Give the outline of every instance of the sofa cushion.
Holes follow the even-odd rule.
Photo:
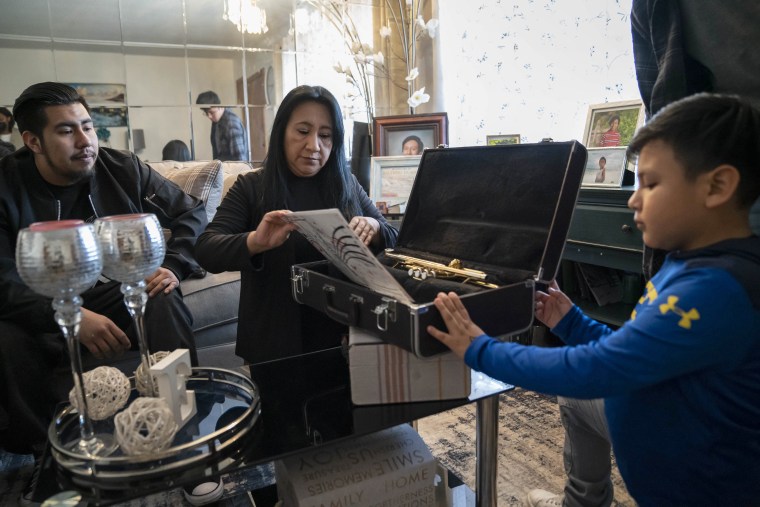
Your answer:
[[[167,161],[151,164],[152,168],[171,181],[175,183],[187,193],[202,200],[205,204],[208,221],[212,220],[221,201],[224,184],[224,174],[221,161],[216,160],[211,161],[191,162],[181,162]]]
[[[234,183],[239,175],[253,170],[252,163],[244,162],[228,161],[223,163],[223,167],[224,177],[222,197],[223,198]]]

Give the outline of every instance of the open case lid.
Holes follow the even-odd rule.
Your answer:
[[[586,148],[577,141],[528,144],[426,149],[423,153],[407,206],[395,250],[403,253],[411,252],[437,262],[458,259],[467,267],[515,279],[533,277],[543,280],[552,280],[556,275],[582,179],[587,156]]]

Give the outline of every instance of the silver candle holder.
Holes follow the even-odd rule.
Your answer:
[[[142,363],[145,371],[150,371],[151,362],[150,353],[145,334],[144,321],[145,306],[148,299],[145,278],[154,273],[162,264],[166,250],[163,231],[157,218],[153,213],[116,215],[100,218],[95,221],[95,226],[103,253],[103,274],[110,279],[121,282],[121,290],[124,295],[125,304],[135,324]],[[148,375],[147,384],[148,395],[154,397],[158,395],[152,376]]]
[[[19,232],[16,248],[16,259],[17,271],[26,285],[39,294],[53,298],[52,305],[55,310],[55,319],[62,331],[67,343],[76,395],[78,399],[80,435],[71,445],[71,450],[87,456],[106,456],[115,450],[115,442],[110,435],[95,435],[87,407],[87,399],[83,379],[82,363],[79,345],[79,329],[82,317],[81,308],[82,301],[80,294],[95,284],[102,270],[102,252],[93,225],[77,220],[34,223]]]

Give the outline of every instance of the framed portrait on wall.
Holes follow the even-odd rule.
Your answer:
[[[433,148],[439,145],[448,143],[448,122],[446,113],[432,113],[428,114],[400,115],[374,118],[373,124],[375,141],[373,156],[409,156],[420,155],[425,148]]]
[[[381,201],[387,209],[398,205],[402,212],[410,195],[422,155],[410,156],[398,156],[376,156],[371,158],[371,172],[370,197],[377,206]]]
[[[614,147],[610,148],[587,148],[588,155],[582,183],[582,187],[621,187],[623,180],[623,176],[627,165],[626,152],[626,147]]]
[[[630,142],[636,130],[643,124],[645,116],[644,106],[642,100],[633,100],[629,101],[613,102],[591,105],[589,109],[584,134],[584,144],[587,148],[627,146]]]

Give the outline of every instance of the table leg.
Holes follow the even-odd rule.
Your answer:
[[[497,503],[496,487],[497,469],[499,395],[494,395],[477,400],[476,419],[476,503],[477,507],[496,507]]]

